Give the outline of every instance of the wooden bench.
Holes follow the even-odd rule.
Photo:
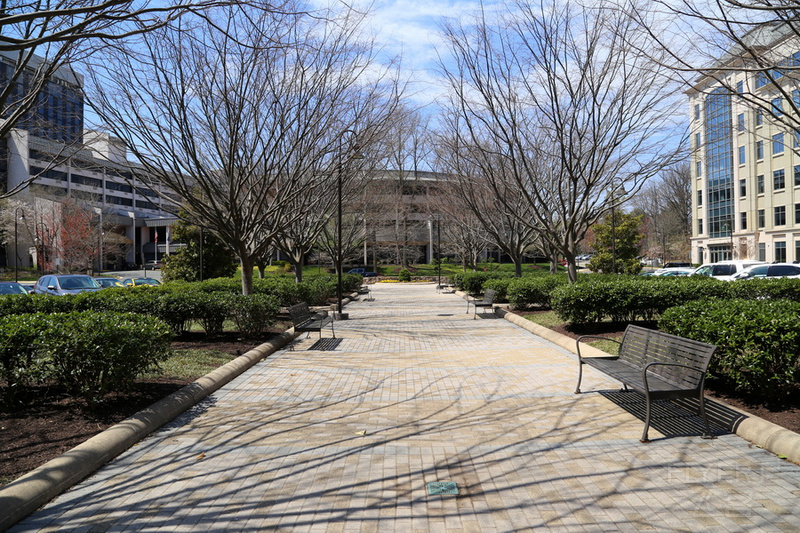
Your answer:
[[[289,307],[289,312],[295,333],[307,332],[309,336],[311,332],[319,332],[320,338],[322,338],[322,329],[330,323],[333,338],[335,338],[334,324],[333,318],[327,314],[319,313],[313,313],[306,302],[302,302]]]
[[[646,404],[646,420],[641,442],[649,442],[648,431],[650,425],[652,401],[662,399],[696,397],[699,402],[699,412],[705,425],[704,438],[712,438],[704,404],[704,379],[709,362],[717,347],[712,345],[636,326],[629,325],[621,341],[590,335],[581,336],[577,340],[577,350],[579,361],[579,376],[575,393],[579,395],[582,376],[582,365],[587,364],[622,382],[626,391],[629,387],[645,396]],[[583,357],[580,350],[581,342],[589,338],[611,340],[619,345],[619,355],[606,357]]]
[[[487,289],[484,294],[482,299],[467,299],[467,312],[468,314],[470,303],[474,308],[474,320],[477,316],[477,312],[478,308],[482,309],[481,313],[484,314],[483,309],[490,308],[494,314],[494,307],[493,309],[494,302],[496,295],[496,291],[492,289]]]

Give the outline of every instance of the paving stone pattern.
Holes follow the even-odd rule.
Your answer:
[[[698,433],[666,437],[651,428],[652,444],[639,443],[643,422],[599,392],[619,389],[619,384],[587,368],[582,395],[573,394],[578,368],[573,355],[499,318],[474,318],[458,295],[436,293],[433,285],[374,284],[374,301],[348,304],[351,320],[335,324],[341,342],[334,351],[311,351],[316,335],[297,341],[294,351],[281,350],[106,466],[98,473],[15,527],[14,531],[169,531],[426,532],[597,531],[800,531],[800,468],[729,434],[703,441]],[[428,482],[456,482],[459,495],[428,495]]]

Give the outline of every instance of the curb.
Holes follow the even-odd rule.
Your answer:
[[[715,397],[713,401],[722,404],[727,408],[742,415],[743,419],[735,426],[735,434],[757,446],[793,463],[800,464],[800,434],[787,429],[731,405]],[[576,340],[525,319],[502,308],[496,308],[498,313],[506,320],[571,352],[576,353]],[[584,344],[580,350],[590,356],[600,356],[608,354],[591,346]]]
[[[112,459],[163,425],[167,423],[259,362],[283,347],[296,337],[290,329],[274,339],[251,350],[157,402],[21,477],[0,489],[0,531],[4,531],[54,498],[93,473]]]

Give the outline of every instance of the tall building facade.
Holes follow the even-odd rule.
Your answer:
[[[770,76],[756,70],[748,70],[741,56],[733,51],[720,60],[720,69],[716,76],[700,78],[688,92],[691,117],[693,216],[692,261],[702,263],[731,259],[750,259],[772,262],[800,261],[800,143],[796,128],[784,115],[793,107],[800,107],[800,70],[772,70]],[[761,29],[749,36],[754,45],[775,58],[778,65],[800,66],[800,41],[780,25]],[[752,104],[754,99],[763,103],[759,106]]]
[[[96,257],[86,261],[89,268],[119,268],[129,264],[140,264],[163,257],[176,247],[170,242],[168,228],[176,219],[169,214],[180,201],[164,200],[161,193],[136,180],[137,165],[127,160],[127,150],[122,142],[107,134],[84,130],[83,79],[69,68],[60,68],[44,83],[33,107],[16,122],[9,135],[0,140],[0,189],[4,192],[20,190],[11,197],[25,207],[15,208],[19,230],[15,236],[18,241],[6,246],[6,265],[26,266],[34,264],[43,268],[60,269],[58,250],[65,229],[63,205],[68,201],[94,213],[94,235],[86,238],[96,242]],[[14,80],[14,55],[0,53],[0,87],[10,87],[1,120],[8,118],[16,102],[29,91],[36,78],[34,64]]]

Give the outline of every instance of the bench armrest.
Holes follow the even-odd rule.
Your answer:
[[[647,377],[647,373],[650,367],[657,366],[667,366],[684,368],[691,371],[696,372],[701,375],[701,389],[703,388],[702,386],[704,379],[705,370],[702,370],[696,367],[691,366],[677,363],[656,362],[652,362],[645,365],[642,369],[642,378],[645,389],[649,391],[649,389]]]
[[[606,340],[611,341],[618,344],[618,345],[622,345],[622,342],[615,339],[610,338],[596,335],[581,335],[576,340],[577,354],[580,362],[582,362],[583,357],[582,357],[580,349],[580,345],[583,339],[590,339]],[[618,356],[609,355],[608,357],[598,357],[604,359],[617,359]]]

